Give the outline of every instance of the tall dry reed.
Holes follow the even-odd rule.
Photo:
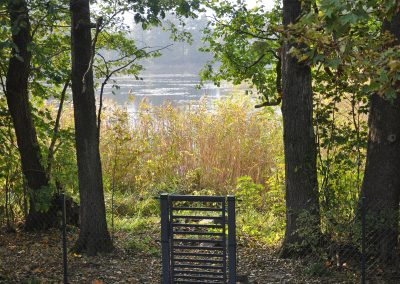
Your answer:
[[[129,115],[127,108],[108,103],[103,118],[101,137],[101,149],[104,173],[110,184],[116,185],[120,191],[136,192],[144,194],[150,190],[177,190],[188,192],[211,189],[216,193],[226,193],[235,186],[237,178],[241,176],[250,176],[254,182],[264,184],[277,162],[277,157],[282,157],[281,128],[280,116],[272,109],[255,110],[251,98],[244,96],[234,96],[209,103],[205,97],[198,104],[185,107],[174,107],[171,103],[166,103],[160,107],[151,106],[146,100],[141,101],[138,111],[133,115]]]

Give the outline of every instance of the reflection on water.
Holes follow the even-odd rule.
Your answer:
[[[104,97],[115,100],[118,104],[123,104],[128,103],[128,107],[130,111],[135,111],[138,105],[143,98],[147,98],[148,102],[155,106],[159,106],[168,100],[174,105],[184,105],[190,103],[196,103],[202,96],[206,96],[212,100],[218,98],[226,96],[234,92],[245,92],[245,88],[236,86],[226,83],[218,87],[211,83],[207,83],[200,89],[195,88],[199,82],[199,75],[191,74],[149,74],[141,76],[144,80],[137,80],[131,77],[119,77],[114,79],[114,83],[110,81],[104,91]],[[128,101],[131,94],[136,99],[132,101]],[[113,84],[119,86],[119,89],[113,87]]]

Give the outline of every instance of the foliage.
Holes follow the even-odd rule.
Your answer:
[[[196,16],[195,12],[201,9],[199,0],[180,1],[180,0],[165,1],[155,0],[128,0],[129,6],[130,9],[135,12],[134,19],[136,23],[142,23],[145,29],[148,25],[161,24],[161,19],[165,18],[167,12],[175,14],[180,17],[194,17]]]
[[[236,188],[234,193],[238,198],[238,225],[241,229],[238,232],[240,238],[250,244],[260,244],[272,246],[277,246],[283,238],[285,225],[284,187],[282,183],[284,180],[281,176],[283,172],[280,168],[265,184],[255,184],[250,177],[246,176],[238,178]],[[281,166],[277,165],[278,169]]]
[[[209,1],[206,5],[213,13],[209,25],[204,31],[204,41],[207,45],[201,49],[205,52],[211,52],[214,58],[203,70],[201,74],[203,80],[211,80],[218,85],[224,80],[231,81],[235,84],[246,82],[250,83],[258,93],[261,99],[269,101],[279,96],[279,88],[276,81],[278,76],[276,70],[278,62],[280,59],[280,36],[276,31],[276,26],[280,24],[281,12],[278,5],[271,11],[267,10],[261,5],[251,9],[247,8],[245,1],[238,1],[234,3],[230,1]]]
[[[366,95],[376,92],[390,99],[394,99],[395,89],[395,83],[398,79],[399,63],[399,47],[394,44],[393,36],[384,32],[382,28],[385,23],[394,13],[398,7],[396,1],[339,1],[323,0],[318,7],[318,13],[313,11],[303,17],[298,24],[291,26],[291,39],[304,44],[301,50],[292,49],[292,54],[298,56],[299,60],[315,65],[320,64],[335,71],[340,80],[342,86],[350,82],[356,85],[359,90]]]

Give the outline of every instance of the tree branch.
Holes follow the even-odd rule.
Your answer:
[[[145,56],[137,56],[138,52],[141,51],[149,47],[145,47],[141,49],[135,51],[135,53],[134,53],[129,56],[125,56],[121,57],[121,61],[122,60],[131,56],[135,55],[136,57],[129,61],[125,64],[115,69],[110,72],[108,65],[111,61],[107,62],[104,57],[100,54],[98,54],[103,60],[105,64],[107,73],[101,85],[101,88],[99,98],[99,106],[97,118],[97,121],[98,135],[100,139],[101,114],[102,112],[103,102],[104,88],[108,82],[109,79],[115,74],[121,71],[126,68],[130,65],[134,63],[136,60],[147,56],[151,54],[151,53],[155,53],[165,49],[173,45],[171,44],[166,46],[165,46],[145,53]],[[115,59],[114,61],[111,62],[115,62]]]
[[[6,87],[3,77],[4,76],[6,76],[6,71],[2,63],[0,61],[0,82],[3,92],[6,95],[7,94]]]
[[[255,108],[260,108],[268,106],[276,106],[280,104],[282,100],[282,97],[278,97],[276,101],[271,101],[273,102],[269,101],[270,100],[264,102],[260,104],[255,105]]]
[[[94,37],[92,42],[91,51],[91,57],[88,66],[88,68],[84,74],[82,80],[83,85],[82,92],[83,94],[86,90],[86,78],[92,68],[93,68],[94,60],[96,45],[98,37],[98,36],[102,28],[103,18],[101,17],[97,19],[96,24],[96,29]]]
[[[48,150],[47,167],[47,173],[49,180],[51,175],[52,165],[53,160],[55,151],[55,144],[57,140],[59,131],[59,128],[61,116],[67,90],[69,86],[71,78],[69,76],[64,85],[61,95],[60,102],[54,127],[51,143]]]
[[[266,99],[268,100],[260,104],[255,105],[255,108],[259,108],[267,106],[276,106],[280,104],[281,103],[283,94],[282,89],[282,67],[281,56],[279,56],[278,59],[275,70],[276,70],[276,88],[278,95],[278,97],[276,101],[274,101],[270,102],[267,97]]]
[[[278,38],[276,38],[265,36],[259,34],[255,34],[251,32],[244,30],[236,28],[232,28],[232,26],[224,23],[218,19],[214,16],[213,18],[216,22],[224,27],[229,28],[238,33],[251,36],[254,38],[263,39],[265,40],[278,41]]]

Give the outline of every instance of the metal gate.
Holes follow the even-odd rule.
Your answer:
[[[162,284],[189,283],[223,283],[236,284],[236,235],[235,212],[235,196],[226,197],[220,196],[193,196],[161,194],[160,200],[161,204],[161,214],[162,270]]]

